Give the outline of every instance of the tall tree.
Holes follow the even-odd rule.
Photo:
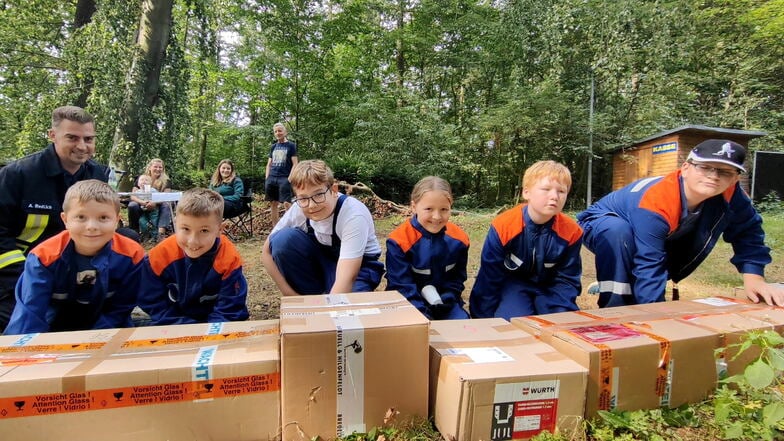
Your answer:
[[[116,130],[109,162],[110,166],[124,170],[129,170],[131,156],[136,150],[141,123],[144,119],[144,112],[153,108],[158,101],[161,71],[167,46],[169,42],[171,28],[173,0],[143,0],[136,43],[137,50],[126,78],[126,91],[119,124]]]

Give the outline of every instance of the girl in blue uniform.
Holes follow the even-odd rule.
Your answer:
[[[411,195],[411,205],[414,215],[392,232],[387,240],[386,263],[387,289],[399,291],[419,310],[430,319],[436,320],[449,319],[469,319],[463,305],[462,293],[467,276],[466,272],[469,242],[467,234],[459,227],[449,221],[453,199],[449,182],[433,175],[420,180],[415,186]]]

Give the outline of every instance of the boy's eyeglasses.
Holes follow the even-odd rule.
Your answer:
[[[724,178],[726,179],[731,178],[740,174],[740,171],[721,168],[713,167],[707,165],[695,163],[690,161],[689,164],[696,168],[698,172],[705,176],[709,176],[715,173],[719,178]]]
[[[292,203],[297,203],[300,207],[304,208],[308,207],[309,203],[311,202],[315,204],[320,204],[326,201],[326,195],[329,191],[329,187],[322,192],[314,194],[308,197],[294,198],[292,199]]]

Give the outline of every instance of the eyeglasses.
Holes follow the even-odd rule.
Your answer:
[[[732,169],[729,169],[713,167],[707,165],[694,163],[695,162],[689,162],[689,164],[696,168],[701,174],[705,176],[709,176],[715,173],[719,178],[729,179],[740,174],[740,171]]]
[[[322,192],[314,194],[308,197],[294,198],[292,199],[292,203],[297,203],[300,207],[305,208],[309,205],[310,201],[315,204],[320,204],[326,201],[326,195],[329,191],[329,187]]]

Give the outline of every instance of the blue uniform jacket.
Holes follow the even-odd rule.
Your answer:
[[[722,194],[704,201],[697,224],[692,233],[673,241],[668,241],[668,237],[676,231],[680,222],[687,214],[687,209],[680,169],[663,177],[648,178],[640,180],[607,195],[577,216],[579,222],[587,228],[585,224],[596,217],[612,213],[632,224],[635,237],[636,253],[634,257],[633,273],[636,279],[632,289],[638,303],[655,302],[665,290],[668,278],[678,282],[693,272],[711,251],[722,233],[725,241],[732,244],[734,255],[731,260],[739,272],[763,275],[765,265],[771,262],[769,248],[764,245],[764,235],[761,216],[757,213],[739,183],[729,188]]]
[[[463,305],[462,294],[467,276],[467,266],[469,239],[466,233],[456,225],[450,222],[437,234],[430,233],[420,225],[415,216],[393,231],[387,240],[386,259],[386,267],[387,289],[400,291],[412,304],[425,315],[430,317],[429,305],[421,295],[421,289],[427,285],[432,285],[436,288],[445,304],[457,303]]]
[[[481,265],[469,301],[472,316],[478,318],[493,317],[500,302],[504,284],[508,278],[518,278],[528,281],[535,289],[536,295],[548,296],[550,310],[539,313],[557,312],[576,309],[575,300],[581,290],[581,274],[582,270],[580,252],[582,240],[582,231],[575,221],[562,213],[557,214],[546,224],[536,225],[527,214],[527,205],[519,205],[500,214],[492,222],[481,253]]]
[[[16,305],[5,334],[12,334],[126,327],[131,325],[130,315],[136,304],[141,266],[144,255],[144,249],[135,241],[115,233],[111,241],[90,261],[97,272],[97,277],[89,298],[76,298],[74,287],[76,283],[75,260],[76,251],[68,230],[63,232],[43,242],[31,251],[26,260],[24,270],[16,286]]]
[[[224,236],[219,237],[210,251],[195,259],[188,258],[177,244],[176,235],[168,238],[150,250],[144,262],[142,273],[142,290],[139,297],[139,306],[151,316],[152,324],[157,325],[214,322],[239,321],[246,320],[249,316],[246,305],[247,283],[242,271],[242,259],[233,244]]]

